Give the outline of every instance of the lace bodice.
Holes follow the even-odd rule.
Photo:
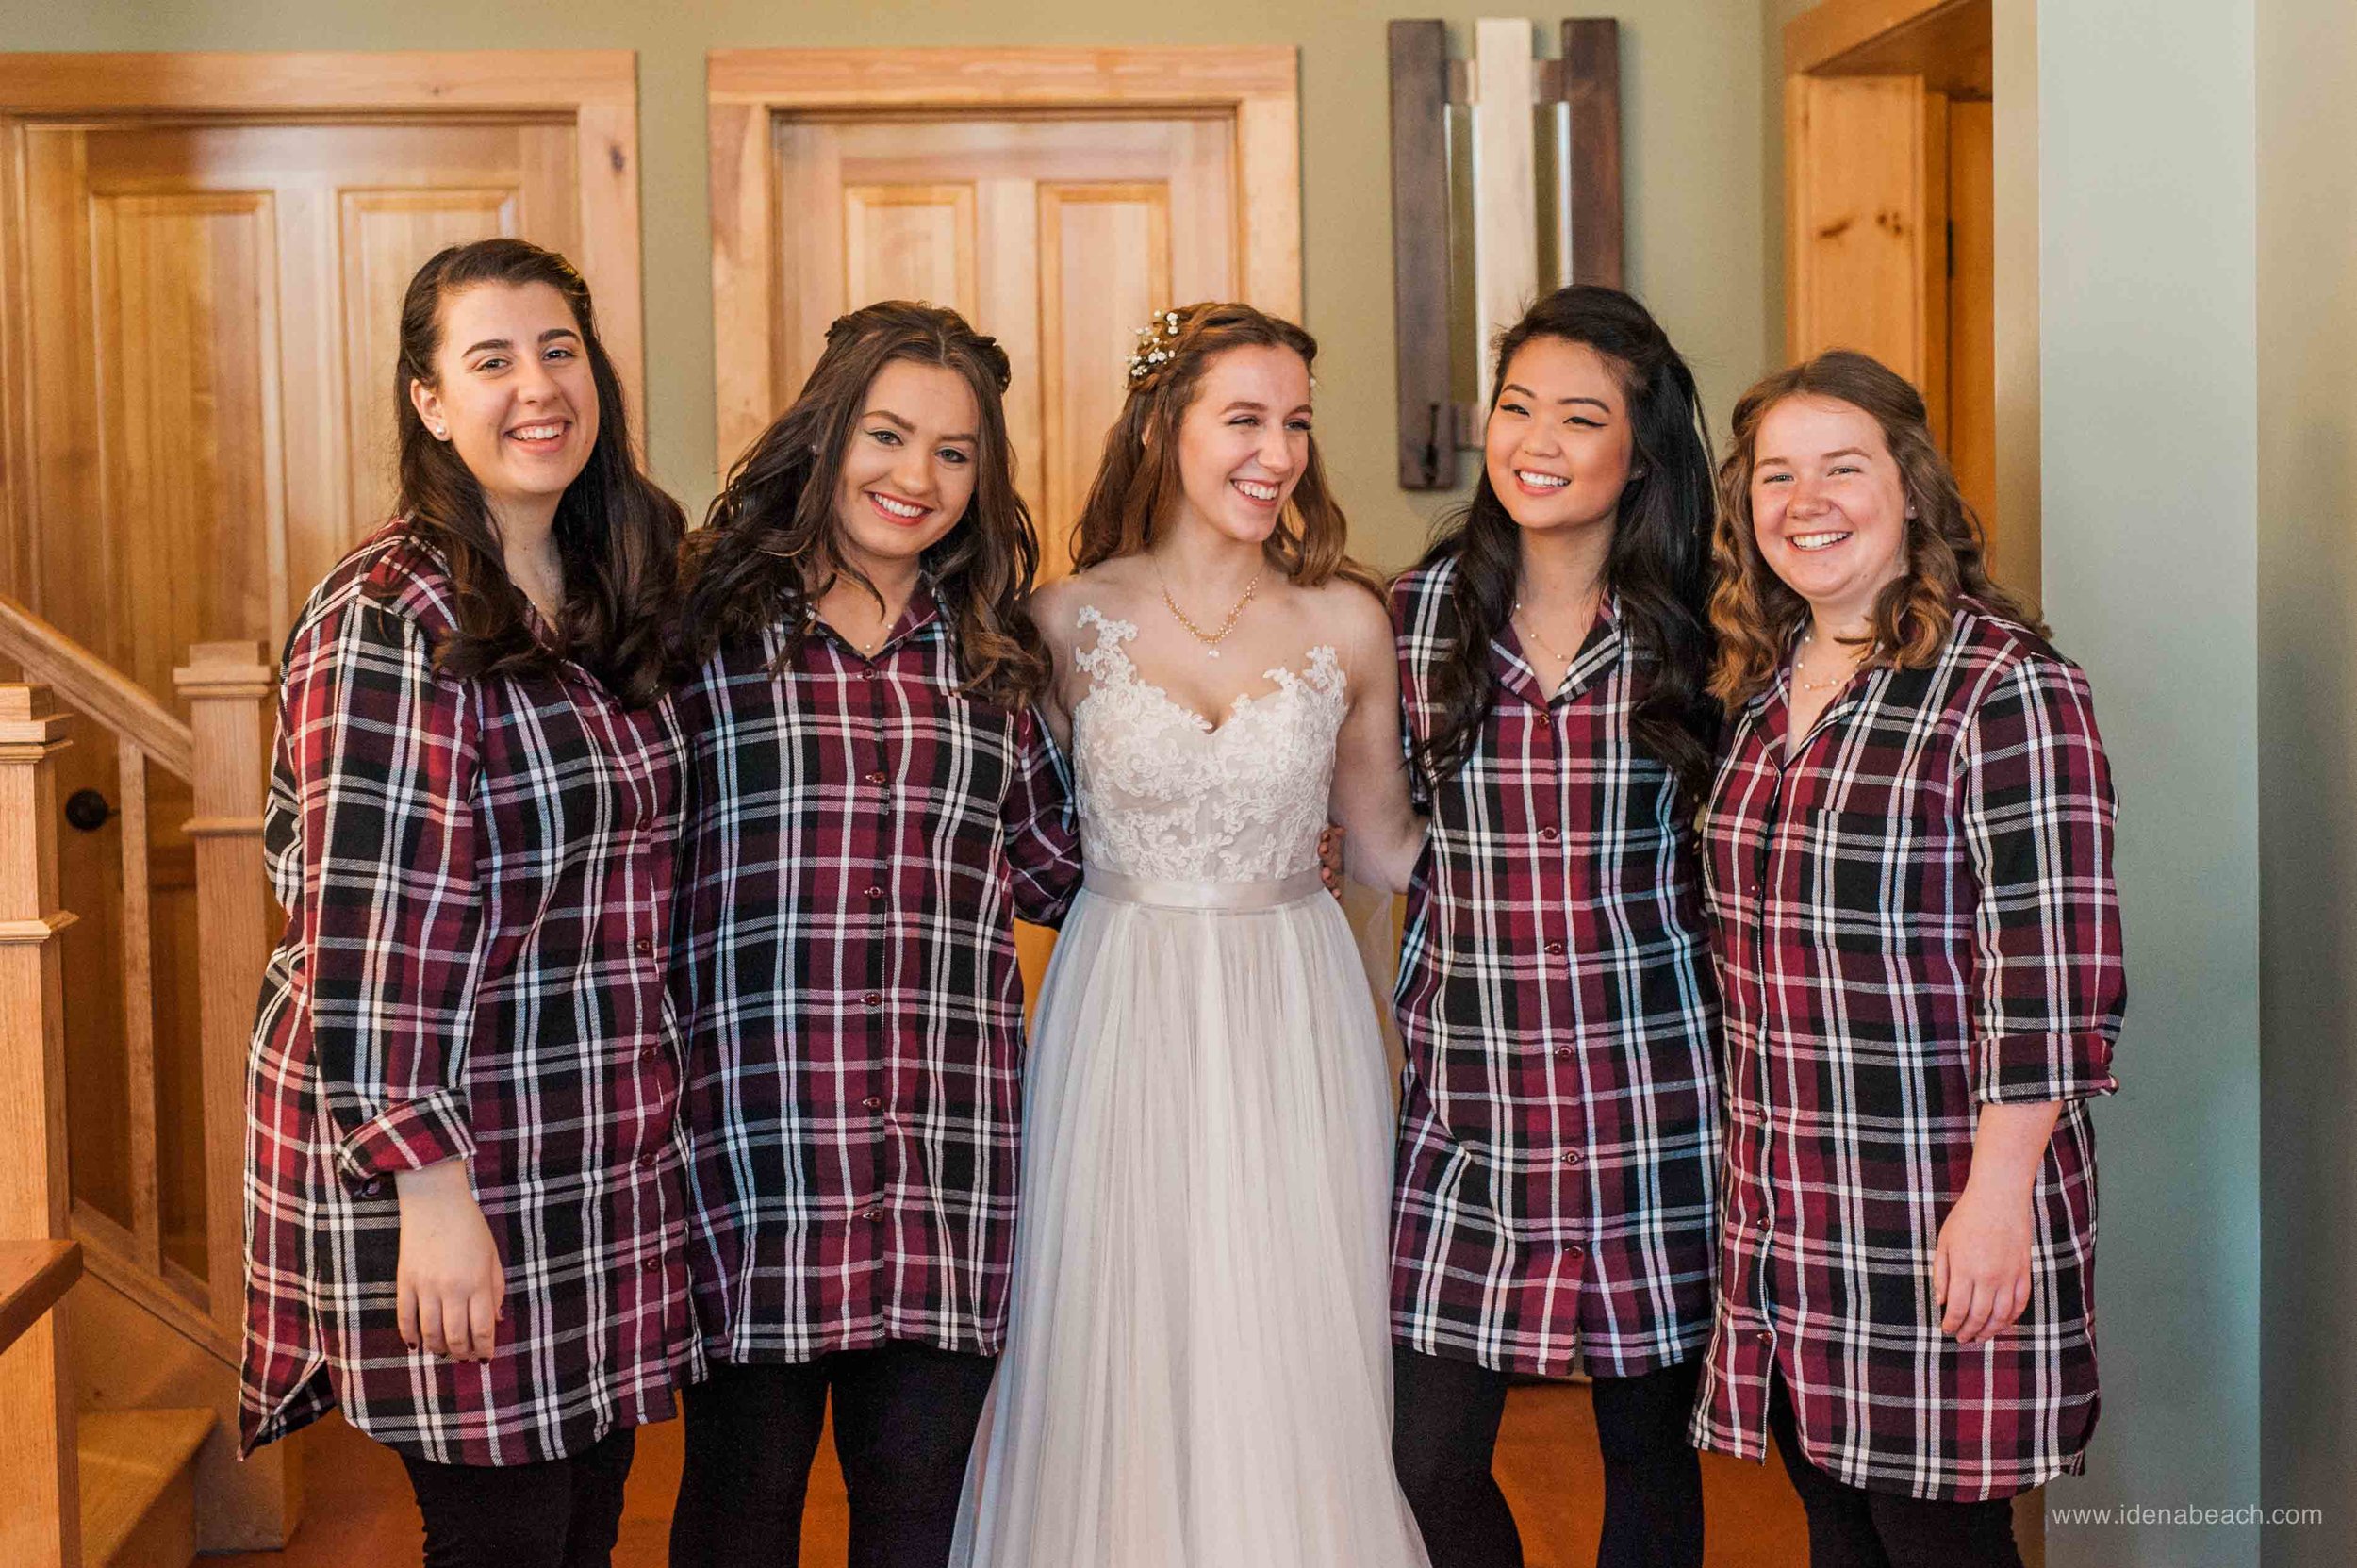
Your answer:
[[[1090,683],[1072,714],[1072,756],[1084,857],[1089,864],[1133,876],[1219,882],[1269,881],[1315,867],[1315,840],[1327,820],[1337,734],[1345,712],[1344,674],[1330,645],[1310,649],[1299,670],[1278,668],[1264,671],[1277,689],[1239,697],[1216,727],[1140,675],[1122,645],[1136,635],[1136,627],[1085,605],[1078,618],[1083,638],[1094,626],[1096,642],[1076,652],[1075,663]]]

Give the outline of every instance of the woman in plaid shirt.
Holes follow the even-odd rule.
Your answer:
[[[1712,617],[1721,645],[1712,688],[1729,705],[1729,733],[1703,824],[1706,885],[1726,1019],[1729,1120],[1720,1297],[1694,1432],[1702,1446],[1758,1459],[1771,1430],[1806,1509],[1815,1564],[2018,1564],[2008,1497],[2080,1467],[2098,1410],[2092,1312],[2095,1166],[2087,1098],[2107,1092],[2125,990],[2112,867],[2114,795],[2085,675],[2053,650],[2032,610],[1988,579],[1977,525],[1929,434],[1922,399],[1902,378],[1862,355],[1833,352],[1762,381],[1737,405],[1734,447],[1722,467]]]
[[[690,1060],[697,1314],[715,1367],[687,1401],[686,1455],[670,1544],[676,1568],[795,1562],[802,1503],[830,1397],[851,1506],[850,1563],[938,1567],[946,1559],[968,1451],[1004,1336],[1019,1159],[1024,1001],[1011,921],[1059,922],[1080,881],[1076,831],[1055,761],[1030,705],[1048,663],[1021,603],[1038,558],[1031,520],[1016,490],[1002,401],[1010,368],[1003,349],[946,308],[884,302],[838,319],[800,396],[740,460],[691,552],[681,641],[694,667],[676,697],[689,758],[675,983]]]
[[[1716,1004],[1703,935],[1690,808],[1706,778],[1716,709],[1705,694],[1704,573],[1711,514],[1710,461],[1693,379],[1643,306],[1616,289],[1574,286],[1541,300],[1500,342],[1484,468],[1471,507],[1392,592],[1418,807],[1431,812],[1430,849],[1412,887],[1395,1006],[1407,1049],[1393,1214],[1394,1459],[1436,1568],[1508,1568],[1523,1560],[1515,1523],[1490,1466],[1510,1378],[1590,1370],[1607,1484],[1600,1564],[1700,1564],[1703,1534],[1699,1464],[1688,1438],[1699,1350],[1709,1328],[1720,1134]]]
[[[512,239],[444,250],[420,270],[404,299],[397,373],[400,514],[328,574],[288,636],[265,847],[288,926],[265,976],[249,1089],[248,1301],[240,1431],[248,1452],[335,1409],[404,1457],[420,1504],[431,1568],[595,1568],[615,1543],[635,1427],[672,1414],[674,1389],[701,1364],[688,1312],[677,1046],[663,986],[679,740],[657,692],[663,624],[683,517],[635,467],[618,381],[598,338],[586,286],[564,258]]]

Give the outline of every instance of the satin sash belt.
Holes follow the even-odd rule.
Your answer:
[[[1315,867],[1277,880],[1232,883],[1137,877],[1089,866],[1084,869],[1084,890],[1106,900],[1156,907],[1217,912],[1246,912],[1271,909],[1301,900],[1325,891],[1320,873]]]

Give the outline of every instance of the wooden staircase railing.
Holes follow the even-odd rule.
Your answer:
[[[0,1239],[15,1242],[67,1241],[70,1202],[67,1181],[60,934],[74,918],[59,907],[56,858],[55,756],[65,748],[68,721],[39,686],[0,685]],[[74,1383],[58,1315],[51,1311],[38,1316],[0,1357],[0,1560],[17,1568],[78,1568],[81,1559]]]
[[[0,659],[14,663],[77,717],[110,736],[116,749],[121,841],[120,988],[129,1163],[128,1226],[87,1203],[68,1204],[69,1233],[84,1243],[90,1271],[234,1367],[241,1333],[243,1108],[248,1037],[275,926],[259,842],[274,673],[253,642],[195,644],[173,681],[191,716],[185,722],[144,688],[16,602],[0,595]],[[173,969],[196,974],[205,1192],[203,1275],[166,1254],[163,1167],[158,1158],[159,1056],[150,993],[158,972],[156,922],[151,920],[150,765],[186,784],[194,807],[185,831],[194,849],[195,952],[163,955]],[[37,818],[54,836],[57,809],[53,802]]]

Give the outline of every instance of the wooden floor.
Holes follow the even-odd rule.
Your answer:
[[[306,1521],[284,1552],[203,1559],[203,1568],[415,1568],[420,1559],[420,1528],[402,1466],[394,1456],[331,1416],[310,1437]],[[1602,1499],[1588,1390],[1569,1384],[1522,1387],[1511,1395],[1495,1467],[1523,1528],[1527,1568],[1586,1568],[1593,1562]],[[1780,1468],[1705,1456],[1709,1568],[1797,1568],[1806,1560],[1802,1515]],[[668,1511],[680,1467],[680,1426],[675,1422],[642,1429],[615,1568],[664,1568]],[[844,1561],[845,1503],[831,1454],[822,1454],[811,1489],[804,1536],[806,1568],[833,1568]]]

